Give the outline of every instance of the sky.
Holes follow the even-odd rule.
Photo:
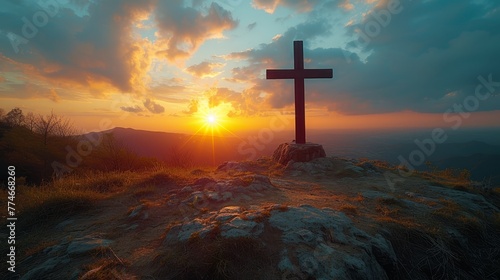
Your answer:
[[[304,40],[305,68],[332,68],[334,73],[333,79],[306,80],[306,129],[361,129],[459,127],[499,127],[500,116],[500,2],[495,0],[421,0],[220,0],[216,1],[194,0],[107,0],[44,0],[34,1],[0,0],[0,107],[7,112],[15,107],[37,114],[55,113],[70,118],[78,130],[85,131],[104,130],[115,126],[158,131],[194,133],[210,121],[229,134],[275,126],[277,118],[288,129],[293,130],[294,106],[293,80],[266,80],[265,69],[293,69],[293,40]]]

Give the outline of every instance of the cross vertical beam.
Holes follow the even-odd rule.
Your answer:
[[[303,42],[301,41],[294,41],[294,69],[285,69],[281,70],[269,69],[266,72],[266,79],[294,79],[295,93],[295,124],[296,144],[306,144],[305,116],[305,89],[304,80],[314,78],[333,78],[333,69],[304,69]]]
[[[301,144],[306,144],[305,118],[305,83],[303,78],[294,78],[295,94],[295,119],[296,143]],[[294,71],[304,71],[303,45],[302,41],[294,41]]]

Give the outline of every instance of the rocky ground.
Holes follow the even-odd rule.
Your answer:
[[[308,163],[292,163],[281,168],[265,158],[254,162],[228,162],[210,172],[199,170],[191,171],[192,178],[181,183],[164,174],[158,174],[111,198],[95,202],[93,208],[64,218],[37,230],[23,229],[22,241],[37,240],[32,251],[18,263],[19,279],[500,279],[500,217],[498,193],[457,186],[452,187],[419,176],[397,177],[397,171],[376,162],[328,158],[320,158]]]

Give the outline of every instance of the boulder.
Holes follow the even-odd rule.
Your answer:
[[[281,279],[388,279],[387,272],[394,269],[396,261],[396,256],[391,244],[379,234],[373,236],[356,227],[352,220],[343,213],[329,208],[318,208],[308,205],[286,207],[278,204],[263,207],[253,206],[248,209],[237,206],[227,206],[217,211],[213,211],[206,214],[203,219],[196,219],[172,226],[167,233],[164,245],[168,246],[173,243],[184,242],[194,236],[204,239],[213,237],[213,232],[222,238],[228,239],[244,237],[259,240],[273,240],[271,245],[264,241],[266,246],[280,246],[281,255],[278,268],[285,277]]]
[[[231,222],[222,226],[221,236],[226,238],[247,237],[257,237],[262,233],[264,226],[263,224],[248,220],[244,220],[236,216]]]
[[[322,146],[322,145],[311,143],[302,144],[292,143],[283,143],[275,150],[272,157],[273,161],[277,162],[285,166],[291,159],[295,162],[308,162],[314,159],[319,158],[326,157],[326,154]]]
[[[280,229],[282,233],[282,242],[287,246],[283,249],[278,267],[282,273],[288,277],[283,279],[388,279],[387,272],[394,269],[397,258],[391,244],[379,234],[373,236],[355,227],[354,223],[343,213],[327,208],[320,209],[307,205],[303,205],[299,207],[290,207],[288,211],[272,211],[272,215],[268,220],[270,226]]]

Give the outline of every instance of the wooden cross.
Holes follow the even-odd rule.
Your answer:
[[[303,41],[294,41],[294,69],[277,70],[269,69],[266,72],[266,79],[294,79],[295,87],[295,122],[296,144],[306,144],[305,127],[305,99],[304,95],[305,90],[304,83],[304,79],[321,78],[333,78],[333,69],[304,69],[303,46]]]

